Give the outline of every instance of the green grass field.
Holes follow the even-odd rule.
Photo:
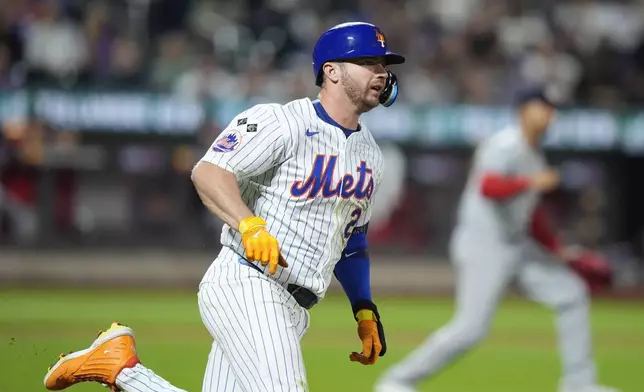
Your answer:
[[[112,320],[117,320],[133,327],[137,333],[138,350],[143,362],[176,385],[190,391],[200,391],[202,377],[211,340],[200,320],[194,293],[170,291],[123,292],[87,291],[77,292],[8,290],[0,292],[0,392],[22,392],[43,391],[42,380],[48,365],[54,362],[58,353],[85,348],[93,339],[98,329],[108,327]],[[368,392],[379,373],[422,341],[427,334],[448,320],[452,311],[452,302],[448,299],[388,299],[379,301],[388,337],[389,353],[374,366],[366,367],[348,361],[349,352],[360,349],[353,319],[344,298],[332,297],[326,299],[312,310],[312,325],[303,343],[311,391]],[[477,391],[555,392],[559,374],[559,363],[551,313],[528,302],[512,299],[504,302],[495,320],[493,332],[485,343],[434,379],[424,384],[422,391],[462,392]],[[635,303],[603,302],[595,301],[592,317],[595,347],[601,381],[629,392],[644,391],[644,306]],[[105,391],[99,384],[74,386],[71,391]]]

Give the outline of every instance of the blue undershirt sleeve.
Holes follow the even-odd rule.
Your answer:
[[[339,261],[336,265],[334,270],[334,274],[340,283],[349,300],[352,305],[359,301],[371,301],[370,272],[370,264],[366,234],[367,225],[355,228],[350,237]]]

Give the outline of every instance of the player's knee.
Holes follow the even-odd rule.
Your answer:
[[[488,322],[481,320],[468,320],[470,321],[456,323],[453,328],[453,339],[461,346],[465,348],[475,345],[487,337],[490,327]]]
[[[584,281],[580,277],[573,275],[563,291],[561,296],[554,304],[556,308],[561,309],[572,307],[588,306],[589,300],[589,294],[588,289]]]
[[[488,336],[489,332],[489,325],[479,324],[478,325],[474,325],[468,328],[463,335],[463,339],[468,346],[472,346],[477,344]]]

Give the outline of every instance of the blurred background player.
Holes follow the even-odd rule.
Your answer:
[[[351,22],[337,25],[322,34],[313,51],[314,83],[320,87],[319,100],[304,98],[284,104],[260,104],[237,115],[194,168],[192,176],[195,187],[205,206],[226,223],[221,234],[222,249],[205,274],[199,286],[198,302],[202,319],[213,339],[202,391],[309,391],[300,342],[309,327],[309,310],[323,298],[334,275],[341,283],[349,299],[362,347],[362,351],[350,353],[350,361],[371,365],[387,351],[384,331],[376,305],[372,302],[366,234],[374,196],[380,185],[384,168],[380,150],[369,131],[360,120],[360,116],[380,105],[391,106],[398,95],[397,79],[387,66],[404,63],[404,58],[388,49],[385,36],[378,27],[367,23]],[[93,381],[128,392],[156,392],[181,391],[141,364],[136,353],[133,332],[129,327],[115,324],[96,339],[90,348],[62,356],[45,376],[44,385],[51,390],[61,390],[82,381]]]
[[[591,353],[591,339],[589,319],[589,296],[584,282],[566,263],[572,259],[572,251],[564,248],[549,225],[542,201],[543,195],[556,189],[560,183],[559,173],[548,166],[542,151],[545,134],[555,115],[555,106],[551,97],[542,88],[526,88],[517,95],[518,129],[508,128],[500,131],[483,141],[476,150],[467,184],[461,199],[450,250],[456,275],[456,309],[452,320],[430,337],[418,348],[384,375],[376,386],[376,392],[413,392],[420,380],[434,375],[487,336],[498,304],[509,285],[515,281],[529,298],[550,308],[555,312],[560,354],[563,364],[563,378],[560,385],[560,392],[616,392],[617,390],[597,385],[595,365]]]

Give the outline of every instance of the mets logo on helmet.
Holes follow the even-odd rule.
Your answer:
[[[233,130],[222,135],[213,145],[212,150],[218,152],[229,152],[233,151],[240,145],[241,139],[241,135],[238,131]]]
[[[376,31],[376,36],[378,43],[379,41],[381,45],[384,49],[385,45],[385,37],[383,33],[381,31],[377,30]]]

